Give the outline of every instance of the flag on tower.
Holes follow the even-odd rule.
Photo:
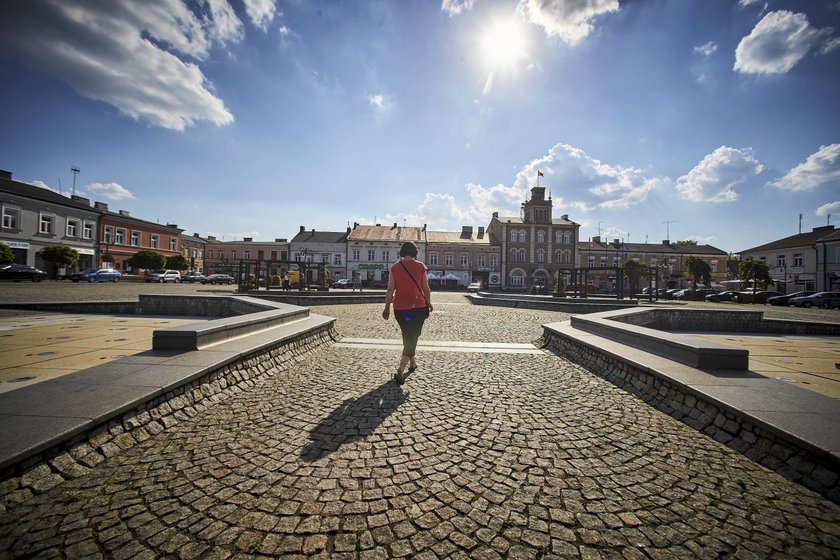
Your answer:
[[[540,177],[544,176],[542,172],[538,170],[538,177]]]

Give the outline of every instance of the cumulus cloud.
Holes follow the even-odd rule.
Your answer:
[[[212,46],[241,41],[242,24],[226,0],[210,0],[190,5],[199,8],[196,12],[180,0],[116,0],[68,3],[57,0],[40,2],[14,2],[5,7],[0,23],[0,41],[24,61],[66,82],[83,96],[110,104],[127,116],[158,126],[179,131],[202,120],[219,126],[233,123],[233,117],[197,64],[208,58]]]
[[[93,195],[104,198],[110,201],[117,201],[127,199],[135,199],[134,194],[119,184],[114,182],[109,183],[94,183],[86,185],[85,190],[93,193]]]
[[[830,214],[834,214],[836,215],[840,214],[840,201],[830,202],[819,207],[814,213],[818,216],[826,216]]]
[[[476,0],[442,0],[441,11],[448,14],[451,17],[458,15],[465,11],[471,10]]]
[[[743,38],[736,49],[736,61],[733,69],[742,73],[763,74],[785,73],[789,71],[813,49],[821,52],[834,43],[834,39],[827,39],[833,32],[833,28],[827,27],[818,29],[811,26],[805,14],[782,10],[768,13],[759,21],[749,35]]]
[[[825,183],[840,180],[840,144],[833,144],[826,146],[821,146],[817,152],[811,155],[802,163],[793,168],[783,177],[779,180],[766,183],[770,186],[791,191],[803,191],[812,190]]]
[[[700,46],[694,47],[694,52],[701,54],[708,57],[715,53],[718,47],[718,45],[711,41],[710,41],[705,44]]]
[[[368,96],[369,104],[374,107],[381,108],[385,106],[385,97],[381,94],[372,94]]]
[[[731,202],[737,200],[738,195],[734,189],[735,186],[760,173],[764,170],[764,166],[755,159],[751,148],[738,149],[725,146],[721,146],[707,156],[687,174],[678,178],[676,188],[682,198],[696,202]]]
[[[274,0],[244,0],[245,9],[248,16],[256,27],[264,31],[267,31],[269,25],[275,16],[276,9]],[[216,0],[226,4],[226,0]]]
[[[549,37],[556,37],[572,45],[576,44],[592,32],[593,28],[592,21],[598,16],[619,10],[619,0],[520,0],[517,10],[526,21],[541,26]]]

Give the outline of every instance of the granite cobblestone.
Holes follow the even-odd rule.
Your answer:
[[[341,348],[325,343],[318,350],[267,366],[266,374],[254,379],[247,371],[227,371],[219,377],[248,383],[216,403],[188,392],[139,413],[77,444],[53,461],[62,466],[69,458],[87,469],[52,486],[54,470],[33,465],[27,480],[4,495],[17,495],[15,506],[0,512],[0,557],[102,557],[256,558],[262,556],[337,558],[722,558],[840,558],[840,507],[812,491],[762,467],[736,451],[645,403],[654,395],[629,393],[564,357],[549,353],[538,355],[419,352],[420,367],[402,387],[390,380],[397,351]],[[424,340],[530,342],[542,336],[541,324],[565,319],[562,313],[470,305],[457,294],[436,294],[436,310],[424,331]],[[381,304],[318,307],[316,312],[337,317],[336,332],[343,337],[398,338],[397,325],[377,319]],[[808,459],[792,457],[758,438],[761,450],[792,462]],[[107,457],[100,450],[119,441],[132,444]],[[719,411],[700,409],[704,421],[714,423]]]

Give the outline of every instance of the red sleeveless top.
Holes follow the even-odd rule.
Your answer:
[[[400,260],[390,268],[390,273],[394,279],[395,287],[395,292],[393,302],[393,306],[394,310],[405,310],[425,307],[427,303],[422,292],[418,287],[422,288],[422,278],[427,269],[426,265],[418,260]],[[412,278],[416,281],[416,285]]]

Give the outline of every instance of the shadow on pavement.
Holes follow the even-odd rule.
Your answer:
[[[309,443],[301,450],[301,457],[304,461],[311,462],[322,458],[337,450],[341,445],[364,439],[368,436],[392,413],[406,400],[407,395],[393,378],[392,379],[375,389],[355,399],[347,399],[337,407],[310,432]]]

